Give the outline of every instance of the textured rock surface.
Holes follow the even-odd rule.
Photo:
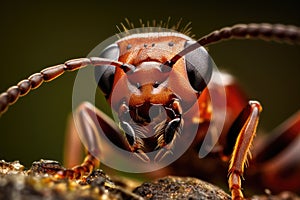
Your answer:
[[[195,199],[218,199],[222,200],[231,199],[229,195],[219,188],[210,184],[195,178],[191,178],[187,177],[183,178],[179,177],[175,177],[169,176],[171,177],[166,177],[155,181],[150,183],[144,183],[140,186],[134,190],[134,193],[138,194],[146,199],[187,199],[191,200]]]
[[[140,199],[218,199],[231,199],[229,195],[219,188],[213,185],[195,178],[183,177],[175,177],[171,176],[152,181],[153,182],[146,182],[137,187],[137,183],[121,177],[117,178],[118,181],[112,180],[101,170],[94,170],[92,174],[80,180],[57,179],[53,174],[57,171],[64,168],[56,161],[42,160],[38,162],[34,162],[32,166],[29,170],[25,170],[23,166],[18,162],[10,162],[0,161],[0,200],[71,200],[119,199],[133,200]],[[257,196],[253,196],[252,199],[263,200],[278,200],[282,199],[289,200],[300,199],[299,197],[294,194],[288,192],[284,192],[275,196],[268,194]],[[53,170],[49,172],[49,167]]]

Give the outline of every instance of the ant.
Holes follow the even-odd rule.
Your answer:
[[[122,158],[138,168],[142,168],[146,170],[160,170],[160,174],[171,174],[203,176],[214,176],[213,162],[202,162],[198,157],[211,156],[215,160],[216,154],[223,161],[229,161],[228,182],[232,199],[244,199],[241,182],[244,174],[244,169],[251,154],[250,150],[256,133],[262,107],[258,101],[247,99],[239,89],[233,77],[229,74],[215,70],[213,61],[204,47],[220,41],[232,39],[246,39],[250,38],[300,44],[300,28],[278,24],[238,24],[231,27],[226,27],[208,34],[197,41],[183,33],[144,27],[144,33],[125,31],[125,35],[104,49],[98,56],[71,60],[59,65],[46,68],[11,87],[0,95],[0,114],[4,113],[7,109],[19,99],[38,87],[44,82],[52,81],[67,71],[74,71],[82,69],[88,66],[94,66],[96,81],[115,114],[117,115],[118,124],[91,103],[85,102],[78,107],[73,116],[77,124],[78,132],[88,152],[86,157],[82,164],[69,169],[59,171],[55,174],[61,178],[79,179],[99,165],[99,160],[106,159],[116,163]],[[300,112],[298,112],[272,136],[270,136],[263,142],[262,148],[253,155],[250,167],[256,170],[256,174],[262,173],[266,185],[285,183],[281,188],[295,190],[300,187],[299,183],[300,173],[299,166],[300,160],[296,149],[300,146],[298,142],[300,126]],[[292,169],[293,178],[283,181],[282,174],[287,172],[283,168]],[[118,150],[105,146],[111,142]],[[289,158],[294,162],[283,162]],[[285,154],[278,154],[285,149]],[[104,138],[109,139],[103,143]],[[184,30],[189,33],[189,28]]]

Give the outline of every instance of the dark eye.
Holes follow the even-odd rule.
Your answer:
[[[185,61],[187,73],[189,80],[190,83],[193,88],[194,89],[199,92],[203,91],[209,82],[211,78],[213,66],[213,62],[207,51],[202,47],[200,47],[189,53],[185,55]],[[187,41],[185,44],[185,48],[194,43],[196,42],[194,41]]]
[[[99,87],[105,95],[107,98],[111,92],[114,79],[115,69],[115,67],[113,66],[98,66],[96,67],[95,68],[95,78],[97,82]],[[112,44],[103,50],[99,56],[99,57],[104,58],[110,59],[116,61],[119,59],[119,48],[117,44]]]

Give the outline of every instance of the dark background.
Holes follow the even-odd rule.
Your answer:
[[[236,3],[224,3],[217,1],[161,1],[93,1],[89,0],[82,2],[62,2],[48,1],[44,3],[38,2],[21,1],[1,2],[0,7],[0,91],[4,91],[12,85],[45,67],[61,63],[71,58],[84,57],[99,43],[117,32],[116,26],[123,22],[125,17],[137,23],[139,19],[148,20],[166,20],[170,15],[174,23],[182,18],[184,23],[192,22],[193,32],[198,38],[216,29],[238,23],[263,22],[291,24],[300,26],[300,7],[296,1],[272,2],[245,2],[241,5]],[[249,96],[260,101],[264,108],[261,118],[260,128],[269,131],[299,109],[300,103],[300,58],[300,47],[259,41],[246,41],[234,40],[210,46],[210,53],[219,69],[225,69],[236,76]],[[22,98],[3,115],[0,120],[0,158],[8,161],[19,160],[28,167],[34,161],[42,158],[49,159],[62,160],[63,145],[67,119],[71,112],[72,94],[73,83],[76,73],[68,73],[55,81],[44,85],[37,90]]]

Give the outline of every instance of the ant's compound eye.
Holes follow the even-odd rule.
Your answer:
[[[205,89],[210,80],[212,75],[213,65],[213,61],[204,47],[200,47],[196,49],[185,55],[185,61],[188,78],[191,85],[196,91],[201,92]],[[185,44],[185,48],[196,42],[197,41],[187,41]]]
[[[113,66],[99,66],[95,67],[95,78],[98,83],[99,88],[100,88],[107,98],[109,96],[111,92],[114,79],[115,69],[115,67]],[[116,44],[112,44],[106,48],[100,53],[99,57],[114,60],[112,61],[116,61],[119,59],[120,49],[119,51],[119,46]]]

